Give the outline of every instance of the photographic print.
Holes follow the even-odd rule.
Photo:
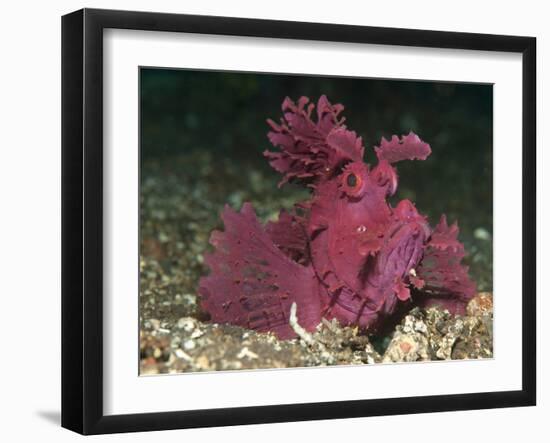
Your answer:
[[[140,67],[140,375],[193,372],[285,368],[493,358],[492,230],[493,220],[493,85],[487,84],[170,69]]]
[[[536,405],[536,38],[530,37],[131,11],[84,9],[62,16],[62,426],[83,434],[96,434],[527,406]]]

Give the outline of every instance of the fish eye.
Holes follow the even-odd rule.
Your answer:
[[[354,162],[353,163],[347,164],[338,179],[340,189],[349,197],[356,199],[361,198],[366,189],[366,185],[365,181],[368,180],[368,168],[364,163]]]
[[[355,187],[357,184],[357,178],[355,174],[352,173],[347,176],[346,181],[347,185],[351,187]]]

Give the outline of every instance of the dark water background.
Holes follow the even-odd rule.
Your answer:
[[[432,155],[425,161],[404,161],[397,164],[399,186],[395,199],[410,198],[421,212],[427,214],[433,226],[443,212],[450,221],[459,220],[460,238],[466,245],[471,272],[481,290],[492,290],[492,234],[493,158],[492,153],[493,93],[491,85],[261,74],[142,68],[140,74],[141,124],[141,188],[150,190],[142,194],[142,237],[149,235],[170,238],[170,224],[181,226],[173,231],[180,242],[197,238],[192,231],[185,231],[186,217],[209,230],[216,226],[219,210],[226,201],[237,207],[245,200],[253,200],[261,217],[263,204],[266,213],[281,206],[289,207],[293,200],[305,196],[304,191],[293,187],[276,188],[281,176],[270,168],[262,152],[273,147],[268,143],[266,118],[280,119],[282,100],[287,96],[295,100],[303,94],[316,101],[321,94],[326,94],[332,103],[343,103],[347,126],[363,137],[367,162],[375,162],[373,146],[378,145],[382,136],[401,135],[413,131],[432,146]],[[195,217],[194,203],[179,195],[192,193],[196,199],[211,200],[199,208],[212,212],[212,218]],[[161,221],[153,220],[158,211],[167,213]],[[189,212],[179,211],[178,205],[190,206]],[[163,176],[172,178],[162,184]]]

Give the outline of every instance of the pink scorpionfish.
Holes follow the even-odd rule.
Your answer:
[[[216,250],[205,258],[211,274],[201,279],[199,289],[202,305],[216,323],[229,323],[262,332],[272,331],[281,339],[293,338],[295,333],[289,322],[291,306],[295,302],[298,322],[306,330],[313,331],[323,318],[336,318],[342,325],[354,325],[374,332],[401,306],[439,304],[453,313],[461,313],[477,288],[468,276],[468,269],[460,263],[465,254],[463,245],[457,240],[458,230],[456,223],[450,226],[443,215],[434,230],[410,200],[402,200],[393,208],[387,201],[397,190],[398,178],[394,164],[404,160],[425,160],[431,152],[430,146],[413,133],[401,137],[393,136],[389,141],[383,138],[379,146],[374,148],[378,163],[374,167],[363,161],[364,149],[361,138],[345,127],[341,104],[332,105],[324,95],[315,106],[304,96],[295,103],[287,97],[282,104],[284,115],[279,124],[269,120],[269,140],[279,151],[264,153],[273,168],[283,175],[282,184],[292,179],[312,188],[311,200],[296,205],[292,212],[282,211],[277,221],[261,226],[251,204],[246,202],[239,213],[226,206],[222,215],[225,231],[213,231],[210,242]]]

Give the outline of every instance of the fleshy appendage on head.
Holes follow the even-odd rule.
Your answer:
[[[397,190],[398,178],[396,168],[391,164],[404,160],[425,160],[431,153],[430,145],[424,142],[415,134],[411,130],[410,134],[399,137],[394,134],[389,141],[382,137],[380,145],[374,148],[378,161],[377,165],[373,170],[372,174],[373,178],[381,187],[385,187],[387,196],[393,196]]]
[[[364,152],[361,138],[357,136],[355,132],[348,130],[344,124],[345,119],[339,116],[344,108],[341,104],[332,105],[324,95],[319,98],[316,106],[306,97],[301,97],[296,103],[287,97],[283,103],[282,108],[284,115],[278,124],[269,118],[268,123],[272,129],[268,134],[269,141],[280,151],[265,151],[264,153],[272,167],[283,175],[280,185],[293,180],[298,180],[309,185],[314,185],[319,182],[333,177],[340,172],[342,166],[351,161],[362,161]],[[316,121],[312,116],[316,107]]]
[[[389,141],[384,138],[383,137],[379,146],[374,148],[379,161],[385,160],[389,163],[395,163],[404,160],[425,160],[431,153],[431,149],[430,145],[424,142],[415,134],[412,131],[407,135],[399,137],[394,134]]]

